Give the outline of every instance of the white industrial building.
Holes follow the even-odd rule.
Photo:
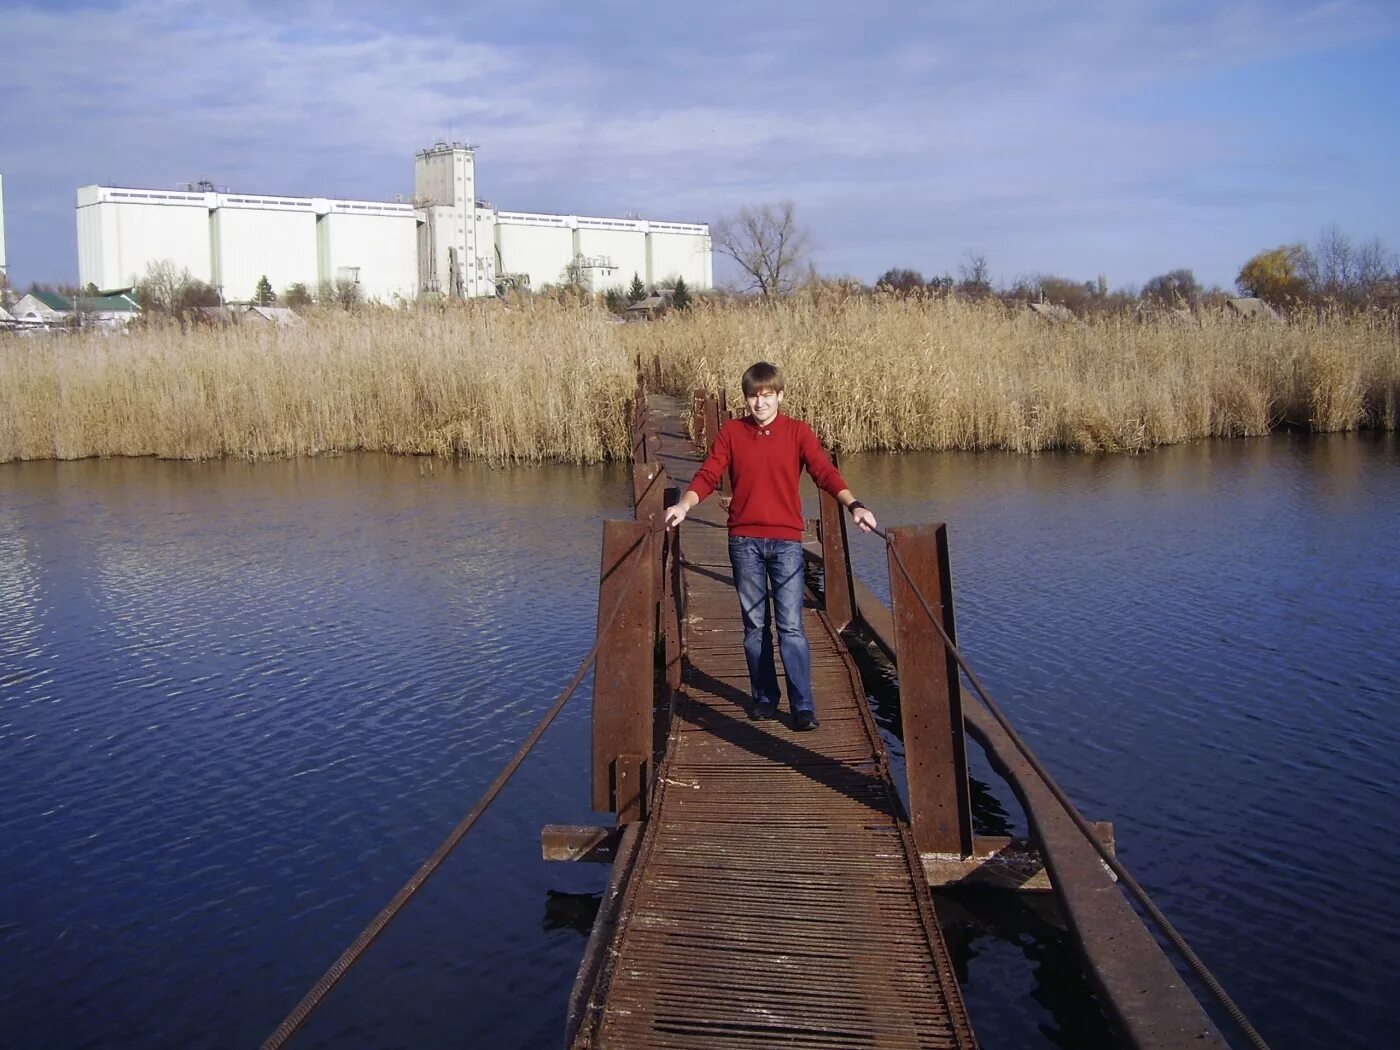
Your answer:
[[[441,143],[416,154],[413,199],[406,204],[225,193],[206,187],[176,191],[89,186],[78,189],[77,210],[80,284],[106,289],[132,287],[153,264],[168,263],[216,287],[227,301],[250,300],[262,275],[279,294],[295,282],[311,288],[346,281],[356,282],[363,297],[389,303],[425,293],[465,297],[493,295],[507,285],[534,287],[576,281],[595,291],[627,287],[635,275],[648,285],[681,277],[696,290],[713,287],[711,246],[708,225],[499,211],[476,196],[473,148],[457,143]]]

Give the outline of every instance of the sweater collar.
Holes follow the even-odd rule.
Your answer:
[[[746,424],[757,434],[769,434],[779,428],[786,418],[780,410],[775,416],[772,421],[765,425],[760,425],[750,414],[743,417]]]

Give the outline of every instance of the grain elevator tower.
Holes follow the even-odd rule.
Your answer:
[[[418,152],[415,159],[414,204],[424,212],[426,220],[420,228],[420,286],[423,291],[459,298],[495,294],[494,278],[489,265],[493,254],[493,245],[478,243],[474,165],[474,147],[461,143],[440,143]]]

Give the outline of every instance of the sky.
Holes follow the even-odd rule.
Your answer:
[[[443,139],[476,145],[478,195],[504,209],[710,222],[743,206],[793,200],[820,272],[871,281],[891,266],[955,275],[974,253],[986,259],[996,284],[1044,273],[1129,287],[1182,266],[1226,288],[1251,254],[1284,243],[1314,240],[1326,226],[1400,251],[1400,4],[1392,0],[1271,0],[880,2],[707,0],[706,4],[439,0],[304,2],[145,0],[0,2],[6,45],[0,76],[8,117],[0,145],[10,282],[76,280],[75,190],[86,183],[169,188],[204,178],[237,191],[377,200],[412,193],[413,152]]]

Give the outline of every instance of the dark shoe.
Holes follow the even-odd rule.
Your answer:
[[[759,702],[754,704],[750,710],[749,714],[749,718],[754,721],[767,721],[775,719],[777,714],[777,708],[775,704]]]
[[[813,711],[803,710],[798,712],[794,716],[794,729],[798,731],[808,731],[814,729],[820,725],[819,721]]]

